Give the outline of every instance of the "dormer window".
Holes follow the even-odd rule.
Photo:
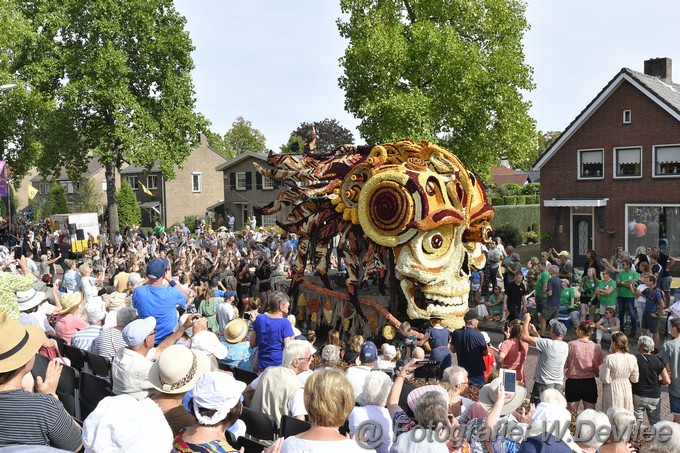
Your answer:
[[[631,124],[632,120],[632,115],[631,110],[623,110],[623,124]]]

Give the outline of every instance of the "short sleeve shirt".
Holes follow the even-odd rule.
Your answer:
[[[253,328],[256,334],[258,349],[258,367],[263,369],[272,366],[280,366],[282,363],[282,355],[284,344],[284,339],[295,335],[291,325],[287,318],[273,318],[265,314],[257,316],[253,324]]]
[[[487,347],[485,340],[481,333],[471,328],[464,327],[456,330],[452,333],[452,343],[456,349],[457,360],[459,365],[466,369],[471,377],[482,376],[486,368],[482,353]]]
[[[635,298],[629,286],[630,282],[635,282],[634,288],[637,286],[638,278],[638,274],[633,268],[629,271],[622,270],[618,273],[617,280],[624,284],[623,286],[618,286],[618,297],[627,298]]]
[[[542,384],[562,384],[564,377],[564,367],[568,353],[568,344],[564,341],[540,338],[536,340],[536,347],[539,352],[538,361],[536,367],[535,382]]]
[[[186,304],[186,295],[180,290],[176,288],[163,286],[147,286],[138,286],[133,293],[132,301],[133,307],[137,309],[139,318],[146,318],[152,316],[156,319],[156,332],[155,341],[157,345],[174,332],[178,322],[178,314],[176,308],[178,306],[184,307]]]
[[[614,288],[614,290],[608,295],[600,295],[598,296],[600,304],[607,306],[612,306],[616,304],[616,299],[617,295],[616,288],[616,283],[614,280],[610,280],[608,283],[601,279],[598,283],[599,289]]]

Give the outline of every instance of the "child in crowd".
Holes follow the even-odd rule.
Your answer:
[[[492,294],[489,296],[489,300],[485,304],[489,313],[487,320],[492,320],[500,321],[501,319],[503,307],[504,297],[500,290],[500,286],[494,286]]]
[[[404,339],[400,345],[400,349],[402,357],[412,357],[412,353],[417,345],[417,338],[414,333],[409,322],[403,322],[400,326],[399,331],[404,338]]]

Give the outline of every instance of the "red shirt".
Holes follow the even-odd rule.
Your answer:
[[[487,356],[482,356],[486,369],[484,373],[484,378],[485,382],[488,382],[488,377],[491,372],[492,368],[496,366],[496,362],[494,352],[491,348],[487,346]]]

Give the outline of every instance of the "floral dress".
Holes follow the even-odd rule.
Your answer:
[[[215,440],[207,443],[199,444],[194,444],[186,442],[183,438],[183,436],[187,428],[180,430],[173,442],[173,448],[170,453],[224,453],[238,451],[227,442]]]
[[[36,281],[35,277],[31,274],[23,276],[9,272],[0,272],[0,313],[5,313],[13,320],[19,322],[20,314],[16,293],[18,291],[25,291],[31,289]]]

